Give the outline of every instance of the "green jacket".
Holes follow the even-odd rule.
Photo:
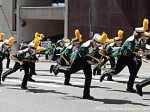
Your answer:
[[[114,56],[118,56],[124,53],[125,50],[129,49],[133,51],[139,46],[136,45],[138,45],[136,40],[135,40],[133,35],[127,39],[124,43],[118,50],[113,52],[112,55]]]
[[[91,40],[86,41],[88,42],[83,43],[79,49],[71,54],[71,60],[73,60],[79,57],[83,57],[87,55],[88,54],[90,54],[94,52],[94,49],[91,44]]]
[[[47,48],[45,52],[46,56],[47,55],[53,52],[53,48]]]

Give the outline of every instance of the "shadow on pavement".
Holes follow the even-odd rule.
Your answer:
[[[67,95],[67,93],[59,92],[58,92],[54,90],[50,90],[38,89],[28,89],[27,92],[38,93],[49,93],[60,94]]]
[[[136,103],[128,100],[116,99],[98,99],[94,98],[94,99],[91,100],[94,101],[99,101],[104,103],[105,104],[114,104],[121,105],[126,104],[139,105],[144,106],[148,106],[150,105],[146,105],[141,103]]]

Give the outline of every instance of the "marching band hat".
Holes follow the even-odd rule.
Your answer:
[[[99,44],[100,44],[100,41],[101,35],[97,33],[95,34],[94,35],[92,39],[93,41]]]
[[[80,40],[75,37],[75,39],[74,37],[71,41],[71,43],[80,43]]]
[[[137,27],[136,29],[135,27],[135,32],[138,33],[144,33],[146,31],[141,27]]]

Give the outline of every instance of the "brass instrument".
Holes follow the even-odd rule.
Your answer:
[[[28,58],[24,58],[24,59],[20,61],[16,56],[11,54],[9,57],[11,61],[12,60],[21,64],[23,63],[21,62],[30,62],[34,63],[35,61]]]
[[[98,51],[99,54],[106,57],[108,59],[111,57],[107,55],[104,50],[103,51],[102,49]]]
[[[12,60],[21,64],[23,63],[19,60],[18,61],[18,57],[17,59],[16,56],[11,54],[9,57],[11,61]]]
[[[136,52],[131,51],[133,50],[129,49],[132,53],[133,52],[133,54],[135,54],[136,61],[137,60],[142,61],[146,63],[147,63],[149,62],[142,59],[146,54],[146,52],[145,54],[141,48],[140,50]],[[127,52],[129,51],[125,50],[123,54],[125,56],[127,56]],[[137,58],[140,57],[141,57],[141,59]]]
[[[63,58],[67,65],[70,65],[70,63],[63,55],[66,53],[61,53],[62,58]]]
[[[103,59],[99,59],[91,55],[87,54],[86,56],[90,57],[99,63],[94,63],[93,61],[93,65],[95,66],[95,68],[101,69],[101,68],[105,63],[104,64],[105,61],[103,57]]]

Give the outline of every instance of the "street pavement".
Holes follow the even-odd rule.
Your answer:
[[[0,112],[150,112],[150,85],[143,88],[143,97],[142,97],[135,93],[130,93],[126,91],[127,81],[129,76],[129,72],[126,67],[122,72],[112,78],[116,81],[113,82],[104,80],[103,82],[99,82],[99,75],[93,76],[91,87],[91,94],[95,99],[91,100],[82,99],[83,88],[84,84],[84,75],[82,71],[76,73],[71,75],[71,82],[72,86],[67,86],[63,85],[64,79],[64,74],[60,73],[56,76],[52,73],[49,72],[50,65],[56,63],[52,63],[44,61],[42,62],[36,63],[36,71],[37,75],[32,76],[37,82],[28,82],[28,90],[22,90],[20,87],[24,72],[19,70],[7,77],[5,81],[0,86]],[[150,61],[148,60],[149,63],[143,63],[143,64],[138,74],[139,78],[136,77],[135,84],[145,79],[146,78],[150,77]],[[9,69],[5,69],[6,63],[6,59],[3,63],[4,72]],[[15,62],[11,61],[10,68],[12,68]],[[108,65],[105,67],[109,68],[110,66]]]

